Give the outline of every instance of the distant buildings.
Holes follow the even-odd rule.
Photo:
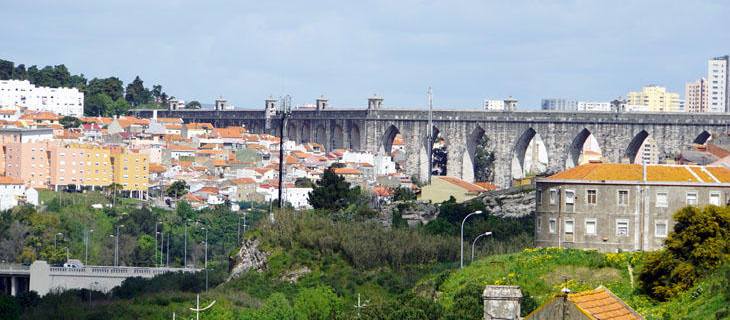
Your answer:
[[[0,83],[0,108],[25,108],[32,111],[50,111],[65,116],[73,116],[78,117],[83,116],[83,110],[84,94],[75,88],[59,88],[37,87],[26,80],[2,80]]]
[[[503,100],[484,100],[484,110],[491,111],[513,111],[517,109],[517,103],[519,102],[511,97]]]
[[[611,106],[610,102],[601,102],[579,101],[561,98],[551,98],[547,99],[542,99],[541,104],[541,109],[549,111],[574,111],[597,112],[602,112],[611,111]]]
[[[727,204],[730,190],[730,169],[723,167],[711,167],[670,165],[606,164],[593,163],[566,170],[546,178],[537,178],[536,183],[536,244],[541,247],[556,247],[594,249],[605,252],[648,250],[660,249],[674,224],[672,214],[686,205],[698,206],[713,205],[721,206]]]
[[[707,102],[707,88],[708,90],[707,81],[704,77],[696,81],[685,84],[685,90],[686,112],[697,113],[708,112],[709,110]]]
[[[707,91],[708,95],[707,99],[709,112],[730,112],[730,85],[729,81],[730,71],[730,56],[726,55],[725,56],[713,58],[708,61],[708,89]]]
[[[649,112],[681,112],[680,98],[678,93],[669,92],[663,87],[655,85],[650,85],[643,87],[641,91],[633,91],[628,93],[627,98],[627,105],[635,105],[646,106]]]

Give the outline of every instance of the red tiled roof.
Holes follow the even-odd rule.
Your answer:
[[[642,165],[637,164],[589,163],[563,171],[549,177],[550,180],[584,180],[601,181],[605,180],[612,181],[639,181],[643,180],[643,170]],[[647,181],[672,182],[689,182],[712,183],[721,182],[726,183],[730,182],[730,169],[722,167],[709,167],[681,165],[647,165]],[[715,181],[707,172],[719,180]]]
[[[604,320],[634,320],[643,319],[643,317],[637,313],[609,290],[602,286],[592,290],[568,295],[568,300],[574,304],[577,308],[591,319]]]
[[[458,178],[447,176],[438,176],[437,178],[466,190],[468,192],[483,192],[488,190],[480,186],[460,179]]]

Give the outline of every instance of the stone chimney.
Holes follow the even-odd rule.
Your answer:
[[[484,320],[510,319],[520,319],[520,301],[522,297],[521,291],[519,286],[511,286],[489,285],[485,287],[483,292],[484,310]]]
[[[379,110],[382,106],[383,98],[376,95],[372,96],[374,97],[368,98],[368,110]]]
[[[266,118],[265,128],[267,132],[272,127],[271,123],[271,119],[276,115],[276,102],[278,101],[271,96],[269,98],[265,100],[265,120]]]
[[[323,96],[320,96],[320,98],[317,98],[316,101],[316,110],[318,111],[326,109],[328,106],[328,99]]]

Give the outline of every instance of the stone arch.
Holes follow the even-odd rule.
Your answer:
[[[535,174],[539,174],[548,171],[547,167],[549,162],[549,158],[547,150],[541,136],[531,127],[522,133],[516,142],[512,152],[511,177],[514,179],[524,178],[529,170],[528,165],[528,157],[530,160],[530,167],[536,171]],[[528,154],[528,149],[532,152]]]
[[[584,150],[586,142],[592,137],[592,133],[588,129],[584,128],[575,136],[568,150],[565,169],[572,168],[580,164],[581,156]],[[600,144],[598,147],[600,153]]]
[[[326,130],[324,125],[320,124],[316,127],[315,136],[315,141],[325,147],[326,147],[327,138],[326,135]]]
[[[698,144],[705,144],[710,140],[711,136],[711,135],[708,131],[704,130],[694,139],[693,143]]]
[[[350,124],[349,137],[349,149],[353,150],[354,151],[360,151],[361,146],[360,137],[360,131],[359,127],[355,124]]]
[[[636,163],[637,157],[639,153],[641,147],[646,140],[649,136],[649,134],[646,130],[642,130],[633,137],[626,150],[625,155],[626,160],[630,163]]]
[[[309,123],[305,121],[302,125],[301,127],[300,142],[303,143],[307,143],[311,142],[310,137],[310,128]]]
[[[286,128],[286,135],[288,140],[291,141],[297,142],[298,140],[298,133],[296,124],[292,122],[288,122]]]
[[[463,155],[462,166],[462,180],[471,182],[477,180],[477,172],[479,168],[477,168],[476,157],[480,142],[486,138],[486,131],[482,127],[477,125],[466,138],[466,150]],[[487,177],[487,180],[493,180],[493,177]]]
[[[342,127],[339,125],[335,124],[332,128],[331,140],[331,149],[340,149],[344,147],[344,133]]]
[[[432,129],[431,141],[426,141],[427,145],[427,151],[430,146],[431,154],[431,174],[434,175],[444,176],[448,175],[448,164],[449,142],[441,130],[434,125]]]
[[[390,125],[385,131],[382,137],[380,146],[379,153],[383,155],[390,155],[392,151],[393,145],[396,135],[400,134],[400,130],[394,125]]]

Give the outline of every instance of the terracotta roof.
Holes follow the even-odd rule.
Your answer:
[[[160,123],[171,123],[182,124],[183,122],[184,121],[180,118],[172,118],[158,117],[157,120]]]
[[[95,123],[105,125],[105,124],[109,124],[112,122],[112,118],[106,117],[83,117],[79,118],[82,123]]]
[[[17,113],[17,110],[13,109],[0,109],[0,114],[9,115],[13,115]]]
[[[227,127],[225,128],[215,128],[213,129],[213,133],[217,136],[221,138],[243,138],[247,131],[244,127]]]
[[[239,179],[235,179],[231,180],[231,182],[237,185],[251,184],[255,184],[256,182],[254,179],[250,178],[237,178]]]
[[[205,130],[213,129],[213,125],[209,123],[189,123],[185,126],[189,129],[207,129]]]
[[[228,165],[226,161],[224,160],[218,159],[216,159],[212,161],[213,165],[217,167],[224,167]]]
[[[639,181],[643,180],[643,169],[641,164],[629,164],[589,163],[560,172],[547,178],[550,180],[573,180],[600,181],[604,180],[613,181]],[[726,183],[730,182],[730,169],[719,167],[707,167],[683,165],[647,165],[647,181],[664,182],[688,182],[711,183],[721,182]],[[713,179],[713,175],[717,180]]]
[[[59,120],[63,117],[52,112],[44,111],[41,112],[27,113],[20,116],[20,119],[31,120],[46,120],[55,121]]]
[[[174,130],[178,130],[182,129],[182,125],[181,124],[177,124],[171,123],[170,124],[166,124],[163,126],[167,129]]]
[[[14,177],[4,176],[0,176],[0,185],[22,185],[23,183],[23,181],[19,179]]]
[[[602,286],[592,290],[568,295],[568,300],[573,303],[583,313],[592,319],[603,320],[624,320],[643,319],[643,317],[637,313],[609,290]]]
[[[361,171],[353,168],[343,167],[345,168],[335,168],[333,169],[335,174],[344,175],[360,175],[361,173]]]
[[[455,177],[445,176],[437,176],[439,177],[434,177],[442,180],[449,183],[457,186],[469,192],[483,192],[488,190],[480,186],[460,179]]]
[[[149,172],[152,173],[164,173],[167,169],[166,167],[160,164],[154,163],[150,163],[149,166]]]
[[[168,148],[166,149],[173,151],[196,151],[197,149],[192,147],[183,145],[178,145],[174,144],[172,145],[168,145]]]
[[[190,193],[187,193],[184,197],[183,195],[183,199],[189,202],[205,202],[205,199],[202,198],[194,195]]]
[[[496,185],[489,182],[475,182],[474,184],[479,186],[485,189],[486,190],[495,190],[499,188]]]
[[[219,189],[216,187],[204,187],[195,192],[217,194],[219,193]]]

